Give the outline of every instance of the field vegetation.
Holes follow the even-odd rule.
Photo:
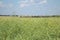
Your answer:
[[[45,18],[41,17],[43,18],[26,18],[12,17],[0,17],[0,40],[60,40],[60,17],[50,17],[46,18],[45,16]]]

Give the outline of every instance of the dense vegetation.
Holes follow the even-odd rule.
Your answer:
[[[0,40],[60,40],[60,17],[53,17],[45,18],[47,17],[43,18],[26,18],[12,17],[0,17]]]

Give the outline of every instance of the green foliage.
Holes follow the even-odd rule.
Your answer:
[[[0,40],[60,40],[60,17],[56,17],[42,18],[26,18],[12,17],[0,17]]]

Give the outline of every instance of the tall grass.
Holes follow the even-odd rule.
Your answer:
[[[57,17],[43,18],[25,18],[11,17],[0,17],[0,40],[60,40],[60,16],[59,18]]]

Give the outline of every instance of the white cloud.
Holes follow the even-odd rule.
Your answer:
[[[24,7],[37,4],[43,4],[47,3],[47,0],[43,0],[38,3],[35,2],[35,0],[23,0],[25,1],[20,1],[18,2],[20,6],[20,7]],[[10,3],[7,5],[5,5],[1,0],[0,3],[0,7],[10,7],[10,8],[14,6],[12,5],[14,4]]]
[[[18,2],[19,3],[21,8],[29,6],[34,3],[34,0],[26,0]]]
[[[21,3],[20,6],[21,7],[23,8],[24,7],[28,6],[30,4],[25,3]]]
[[[22,8],[25,7],[32,5],[39,4],[43,4],[47,3],[47,0],[43,0],[38,3],[35,2],[35,0],[23,0],[25,1],[20,1],[18,2],[21,8],[22,6]]]
[[[31,0],[29,1],[33,3],[31,4],[43,4],[47,3],[47,0],[41,0],[40,2],[36,3],[35,0]]]
[[[34,0],[30,0],[31,3],[34,3]]]
[[[28,0],[25,0],[17,2],[21,8],[28,6],[29,2],[28,4]]]
[[[21,8],[28,6],[29,6],[29,2],[28,4],[29,1],[27,0],[22,1],[18,2]]]
[[[47,3],[47,0],[43,0],[38,4],[43,4]]]
[[[16,2],[20,4],[21,3],[27,3],[29,1],[27,0],[22,0],[24,1],[20,1]]]

